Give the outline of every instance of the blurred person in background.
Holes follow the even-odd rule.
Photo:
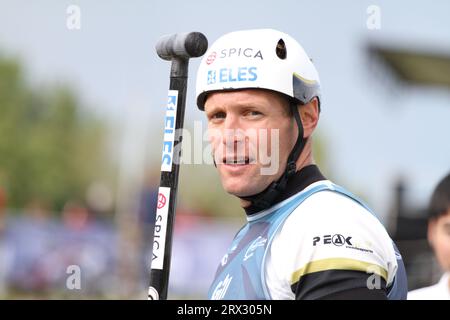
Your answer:
[[[238,233],[221,261],[208,294],[210,299],[395,299],[407,299],[406,277],[402,259],[384,227],[363,202],[341,187],[326,179],[315,164],[312,153],[312,135],[318,123],[321,102],[319,77],[316,68],[299,43],[289,35],[275,30],[265,29],[233,32],[220,37],[204,56],[197,74],[197,105],[206,115],[213,158],[225,191],[239,198],[248,222]],[[269,156],[271,160],[262,159]]]
[[[450,173],[442,179],[436,187],[431,197],[429,207],[428,230],[428,241],[434,252],[437,260],[444,273],[438,283],[434,285],[414,290],[408,293],[408,300],[450,300]]]
[[[8,290],[10,286],[9,277],[13,269],[14,253],[14,249],[9,240],[8,242],[7,227],[7,201],[8,199],[6,190],[0,185],[0,300],[8,295]]]
[[[5,233],[6,231],[6,193],[0,185],[0,298],[5,294],[6,290],[6,262],[7,258],[6,237]]]

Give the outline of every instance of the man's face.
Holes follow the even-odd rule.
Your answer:
[[[431,244],[435,252],[436,257],[441,267],[446,271],[450,271],[450,208],[446,214],[440,216],[436,219],[432,220],[429,225],[428,236]]]
[[[238,196],[248,196],[261,192],[272,182],[279,178],[285,169],[288,156],[294,145],[298,134],[298,130],[295,121],[289,112],[287,100],[275,93],[269,91],[253,89],[214,93],[209,96],[205,104],[205,111],[208,121],[209,138],[214,156],[224,189],[229,193]]]

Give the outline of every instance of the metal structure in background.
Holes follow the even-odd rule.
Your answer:
[[[439,268],[434,258],[434,254],[428,244],[427,237],[427,208],[415,208],[407,206],[407,189],[405,181],[401,180],[394,186],[395,196],[392,213],[391,229],[394,240],[398,246],[402,255],[408,275],[409,289],[427,286],[438,280]],[[450,52],[445,52],[417,50],[410,48],[393,47],[380,44],[369,44],[367,49],[370,57],[382,63],[398,80],[409,85],[440,88],[450,90]]]
[[[166,300],[167,296],[170,268],[172,245],[172,237],[177,195],[180,157],[182,137],[181,132],[183,126],[185,109],[189,58],[202,56],[206,52],[208,45],[207,38],[201,33],[195,32],[163,36],[156,45],[157,54],[160,58],[171,61],[170,82],[168,99],[164,124],[164,135],[160,185],[159,190],[153,242],[153,247],[148,298],[154,300]]]
[[[379,59],[387,66],[391,69],[398,79],[412,85],[418,85],[434,87],[440,87],[450,89],[450,52],[446,54],[434,52],[421,52],[410,49],[406,49],[396,48],[372,44],[368,46],[368,51],[371,56]]]

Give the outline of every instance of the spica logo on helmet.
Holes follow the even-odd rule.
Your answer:
[[[259,50],[251,48],[230,48],[228,49],[224,49],[220,51],[220,58],[242,57],[255,58],[259,58],[263,61],[263,57],[261,51],[262,50]]]

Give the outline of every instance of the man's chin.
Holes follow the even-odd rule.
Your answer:
[[[265,189],[263,189],[257,188],[249,186],[244,186],[244,188],[241,184],[240,186],[234,185],[223,185],[224,190],[229,194],[240,198],[245,197],[251,196],[259,193]]]

